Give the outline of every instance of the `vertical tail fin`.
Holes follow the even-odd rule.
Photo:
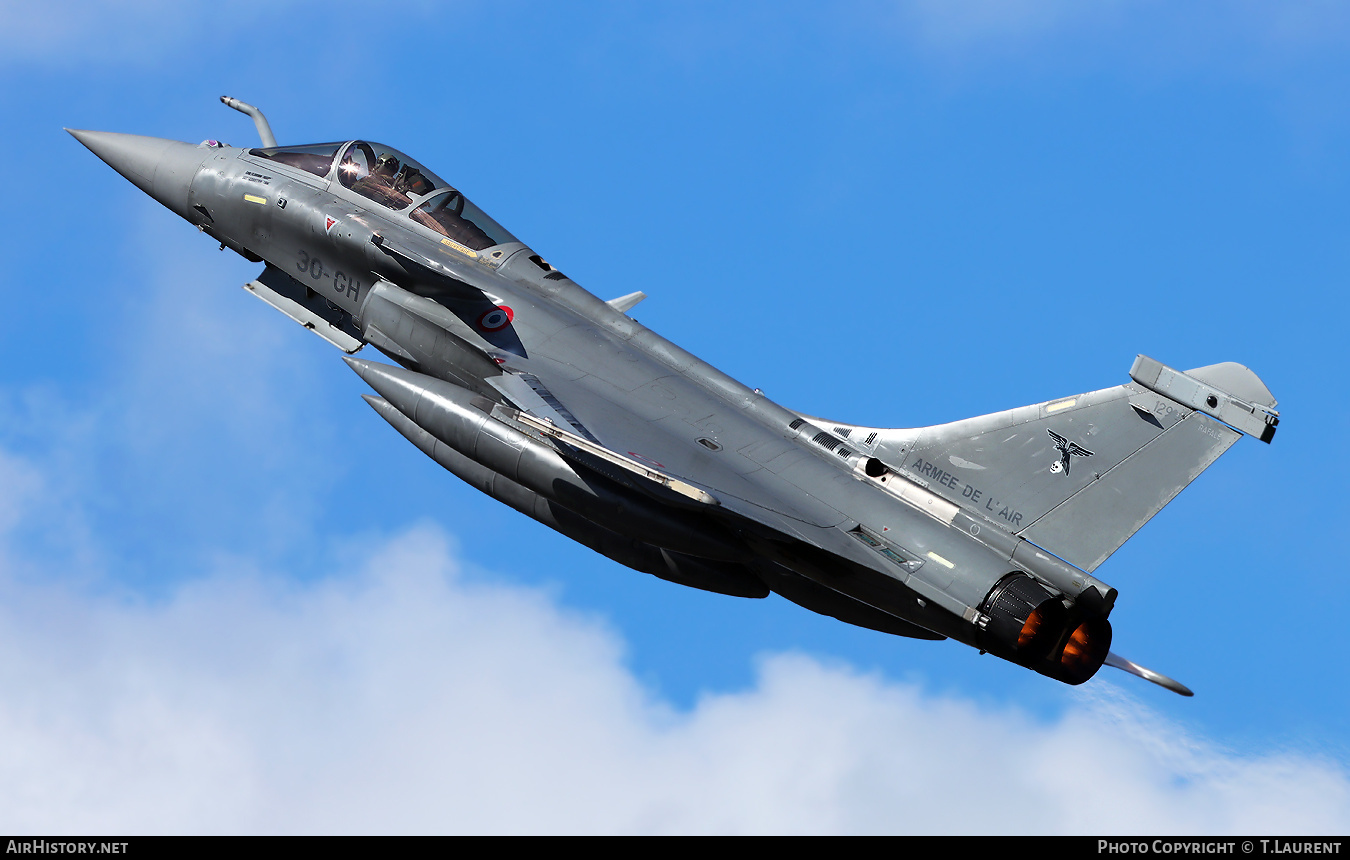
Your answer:
[[[1272,396],[1254,372],[1229,362],[1183,373],[1140,355],[1133,366],[1129,384],[943,425],[913,430],[879,430],[874,455],[908,478],[1090,573],[1245,433],[1270,442],[1279,419]]]

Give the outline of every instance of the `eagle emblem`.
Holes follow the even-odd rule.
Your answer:
[[[1092,457],[1094,453],[1073,442],[1051,430],[1047,430],[1060,454],[1060,458],[1049,468],[1052,474],[1064,473],[1066,475],[1070,472],[1071,456]]]

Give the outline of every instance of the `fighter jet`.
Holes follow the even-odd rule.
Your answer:
[[[643,292],[603,301],[570,279],[427,167],[394,148],[367,139],[280,147],[261,111],[225,96],[222,102],[253,117],[262,147],[234,147],[212,139],[196,144],[110,132],[70,131],[92,153],[207,236],[264,268],[244,289],[350,355],[369,344],[393,363],[344,358],[374,392],[364,397],[378,415],[440,465],[479,490],[616,562],[674,583],[747,599],[778,595],[818,613],[883,633],[928,640],[953,639],[1068,684],[1083,684],[1107,663],[1188,696],[1187,687],[1112,653],[1110,616],[1118,591],[1092,575],[1111,554],[1245,433],[1270,443],[1277,425],[1276,401],[1253,371],[1231,362],[1181,372],[1141,354],[1124,384],[937,426],[897,430],[827,421],[788,409],[720,372],[627,316]]]

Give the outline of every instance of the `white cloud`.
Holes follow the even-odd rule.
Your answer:
[[[260,26],[272,35],[283,31],[291,48],[298,33],[313,41],[332,37],[331,23],[370,13],[370,7],[338,0],[319,3],[308,0],[237,0],[227,5],[171,0],[128,0],[113,4],[89,0],[60,0],[39,4],[21,0],[0,0],[0,62],[29,62],[70,67],[91,64],[151,66],[164,62],[181,63],[241,33],[257,32]],[[442,5],[419,0],[398,3],[404,15],[444,11]],[[289,20],[284,27],[277,28],[278,15]]]
[[[707,696],[685,713],[645,691],[624,664],[623,645],[601,621],[562,610],[541,592],[463,575],[442,533],[424,526],[373,548],[355,569],[303,587],[245,570],[223,570],[154,604],[94,598],[61,587],[5,584],[0,619],[0,829],[29,832],[924,832],[1251,833],[1342,832],[1350,823],[1350,781],[1341,765],[1300,754],[1238,755],[1214,748],[1100,685],[1064,718],[1045,724],[1008,707],[987,707],[794,654],[767,656],[751,689]]]
[[[246,30],[300,3],[281,0],[267,3],[243,0],[225,6],[169,0],[133,0],[112,4],[89,0],[60,0],[41,4],[18,0],[0,0],[0,48],[7,63],[28,62],[65,66],[113,63],[137,66],[153,66],[165,60],[176,62],[200,52],[203,47],[218,44],[222,38]]]
[[[118,299],[86,328],[61,332],[71,343],[67,366],[33,363],[32,373],[55,378],[0,392],[0,435],[11,450],[26,452],[30,460],[0,453],[0,539],[6,532],[50,569],[82,568],[88,576],[117,567],[122,580],[133,565],[182,578],[200,573],[189,565],[172,566],[186,556],[205,557],[243,547],[260,556],[305,546],[322,523],[321,509],[350,464],[339,438],[345,429],[319,407],[331,408],[345,393],[353,410],[368,418],[356,395],[366,390],[338,359],[341,354],[240,289],[262,268],[225,255],[159,206],[146,201],[129,231],[131,248],[148,249],[109,277],[107,291]]]
[[[1321,0],[1278,4],[1243,2],[1214,6],[1180,6],[1156,0],[1125,2],[1114,0],[1086,4],[1065,0],[914,0],[895,5],[898,16],[922,42],[936,48],[953,50],[1002,44],[1025,44],[1056,36],[1076,38],[1107,33],[1140,35],[1150,30],[1168,31],[1159,35],[1179,38],[1178,49],[1188,42],[1193,50],[1209,40],[1233,41],[1250,46],[1302,48],[1343,43],[1350,34],[1350,16],[1342,4]]]
[[[1210,55],[1218,43],[1240,52],[1255,50],[1293,55],[1311,50],[1343,47],[1350,35],[1350,16],[1343,4],[1326,0],[1281,3],[1241,2],[1209,6],[1181,5],[1152,0],[1081,2],[1070,0],[906,0],[886,6],[867,6],[854,15],[837,11],[836,18],[862,21],[867,28],[885,30],[889,21],[913,44],[940,54],[966,57],[1039,50],[1058,39],[1060,48],[1088,40],[1094,52],[1116,40],[1128,40],[1117,58],[1160,50],[1178,55]],[[62,0],[41,5],[19,0],[0,0],[0,47],[5,61],[67,66],[93,64],[153,65],[165,61],[178,62],[285,16],[311,39],[333,38],[329,23],[368,13],[367,7],[341,2],[320,4],[304,0],[240,1],[224,7],[170,0],[130,0],[115,5],[88,0]],[[694,25],[690,37],[667,45],[678,56],[709,49],[744,47],[746,29],[760,39],[778,39],[783,32],[821,27],[819,8],[808,3],[799,8],[776,8],[766,17],[751,9],[743,26],[733,10],[717,9],[718,21],[731,24],[731,30]],[[624,41],[650,37],[652,25],[662,34],[691,18],[685,4],[667,4],[667,9],[654,6],[639,16],[599,14],[593,30]],[[444,5],[420,0],[401,0],[384,13],[392,20],[402,14],[435,25],[451,25],[464,10],[449,16]]]
[[[1120,3],[1079,4],[1062,0],[958,0],[954,2],[938,0],[919,0],[897,5],[902,19],[910,23],[917,37],[930,46],[949,50],[994,42],[1014,42],[1033,41],[1067,29],[1098,26],[1117,17]]]
[[[193,5],[164,0],[147,0],[117,4],[107,4],[85,0],[64,0],[55,4],[38,4],[16,0],[0,0],[0,46],[9,61],[32,59],[69,63],[86,60],[114,59],[133,62],[146,60],[144,51],[159,47],[176,36],[181,38],[198,31],[207,14],[194,9]]]

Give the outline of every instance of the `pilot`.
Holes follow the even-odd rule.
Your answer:
[[[392,186],[394,177],[398,172],[400,164],[397,158],[388,153],[383,153],[378,158],[372,175],[380,180],[383,184]]]
[[[351,186],[354,191],[387,207],[399,210],[406,208],[411,202],[410,198],[395,187],[395,178],[401,166],[398,158],[389,153],[383,153],[377,159],[374,167],[368,176],[359,180]]]

